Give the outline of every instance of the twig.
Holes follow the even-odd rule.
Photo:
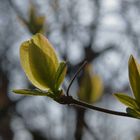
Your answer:
[[[69,96],[69,91],[71,86],[73,82],[80,72],[85,66],[87,63],[87,61],[84,61],[84,62],[80,67],[76,73],[74,75],[72,79],[73,80],[71,80],[66,92],[66,95]]]
[[[128,117],[133,118],[135,117],[131,116],[128,114],[124,112],[120,112],[107,109],[94,106],[83,102],[77,100],[73,98],[71,97],[73,96],[67,96],[63,95],[57,100],[56,101],[62,104],[75,105],[83,108],[87,108],[93,110],[94,110],[105,113],[119,116]]]

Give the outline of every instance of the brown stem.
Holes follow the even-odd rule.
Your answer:
[[[93,110],[94,110],[105,113],[119,116],[128,117],[133,118],[135,117],[131,116],[128,114],[124,112],[120,112],[107,109],[98,107],[85,103],[72,98],[72,96],[67,96],[63,95],[56,101],[62,104],[75,105],[83,108],[87,108]]]
[[[87,61],[85,61],[80,67],[76,73],[75,72],[74,76],[70,82],[70,83],[67,89],[66,94],[68,97],[69,95],[69,91],[71,86],[73,82],[80,72],[85,66],[87,63]]]

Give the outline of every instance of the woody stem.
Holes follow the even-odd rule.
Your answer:
[[[83,108],[87,108],[93,110],[94,110],[105,113],[119,116],[128,117],[133,118],[135,117],[131,116],[128,114],[124,112],[120,112],[107,109],[98,107],[88,104],[84,102],[79,101],[75,99],[71,96],[67,96],[63,95],[59,98],[58,102],[62,104],[65,104],[78,106]]]

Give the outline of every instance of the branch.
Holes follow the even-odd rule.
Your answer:
[[[56,99],[57,102],[61,104],[75,105],[83,108],[87,108],[93,110],[94,110],[105,113],[114,115],[119,116],[128,117],[133,118],[135,117],[131,116],[128,114],[124,112],[120,112],[107,109],[94,106],[83,102],[79,101],[75,99],[71,96],[60,95],[62,96],[58,99]]]

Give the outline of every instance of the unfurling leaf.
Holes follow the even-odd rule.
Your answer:
[[[103,93],[103,82],[100,76],[96,74],[94,74],[92,78],[92,88],[93,86],[92,91],[92,97],[91,98],[93,101],[94,102],[98,101],[101,97]]]
[[[99,75],[92,75],[91,72],[91,66],[89,65],[85,68],[83,76],[81,80],[79,89],[78,94],[79,99],[89,103],[94,103],[100,99],[102,95],[103,88],[103,84],[101,79]]]
[[[137,102],[134,98],[133,100],[133,98],[121,93],[114,94],[114,96],[121,102],[127,106],[133,109],[139,109],[140,104],[138,103]]]
[[[28,11],[28,20],[24,19],[25,18],[20,18],[20,19],[22,22],[28,29],[32,34],[40,33],[44,33],[45,31],[45,27],[44,29],[45,25],[44,27],[45,23],[45,16],[43,15],[38,15],[37,11],[33,3],[31,3]]]
[[[29,20],[26,24],[28,28],[32,34],[41,33],[45,32],[44,31],[45,16],[41,16],[37,15],[36,9],[35,8],[33,4],[31,4],[29,11]]]
[[[51,92],[47,91],[45,91],[47,92],[36,89],[32,90],[34,89],[15,89],[17,90],[13,90],[13,92],[18,94],[29,95],[42,96],[47,96],[52,97],[53,95]]]
[[[126,95],[122,94],[115,94],[115,95],[119,101],[126,105],[127,106],[129,107],[126,110],[128,114],[132,116],[140,119],[140,63],[139,65],[135,58],[131,55],[129,59],[128,65],[129,73],[129,79],[131,88],[134,95],[134,98],[132,98]]]
[[[129,115],[135,118],[136,118],[140,119],[140,111],[129,108],[127,108],[126,111]]]
[[[80,81],[80,85],[79,89],[78,94],[79,99],[82,100],[86,102],[90,102],[91,101],[92,87],[92,79],[88,69],[87,67],[84,71],[84,73],[82,79]]]
[[[23,42],[20,48],[20,61],[23,69],[28,78],[35,87],[39,89],[39,90],[14,90],[13,92],[21,94],[30,95],[36,95],[49,96],[56,95],[54,97],[60,95],[62,93],[63,93],[61,89],[59,89],[61,84],[63,81],[65,77],[66,73],[66,63],[64,62],[59,62],[56,54],[55,51],[47,39],[42,35],[38,33],[39,34],[34,35],[30,40]]]
[[[32,37],[32,39],[23,43],[22,44],[20,50],[20,58],[21,64],[27,76],[32,83],[34,85],[38,88],[42,90],[47,90],[48,88],[53,90],[54,88],[55,83],[54,82],[54,76],[58,67],[58,60],[54,50],[48,41],[44,36],[40,34],[36,34],[36,35]]]
[[[55,89],[58,89],[60,86],[65,77],[67,69],[66,62],[62,62],[60,63],[55,75]]]
[[[140,103],[140,63],[139,65],[135,58],[131,55],[129,61],[129,78],[131,87],[134,95],[137,101],[138,100]]]

